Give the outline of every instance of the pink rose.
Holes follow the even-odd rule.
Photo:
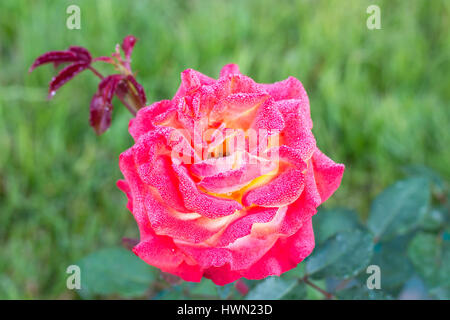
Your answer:
[[[319,205],[327,199],[339,187],[345,166],[335,163],[318,149],[312,131],[308,97],[300,81],[292,77],[273,84],[259,84],[240,73],[236,65],[225,65],[217,81],[191,69],[185,70],[181,75],[182,83],[173,99],[160,101],[139,110],[136,117],[130,121],[129,130],[135,141],[135,145],[120,155],[120,168],[126,180],[118,180],[118,187],[128,195],[128,209],[133,213],[140,229],[140,242],[133,249],[136,255],[149,264],[189,281],[199,282],[203,276],[222,286],[239,278],[260,279],[272,275],[278,275],[293,268],[313,251],[314,237],[311,219]]]

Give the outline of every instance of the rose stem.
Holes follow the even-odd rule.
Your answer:
[[[102,74],[95,69],[94,67],[90,66],[87,68],[92,71],[95,75],[101,79],[103,79],[104,78]]]
[[[306,284],[310,286],[318,291],[323,294],[326,298],[327,299],[333,299],[334,297],[334,295],[330,293],[319,287],[309,280],[307,276],[302,277],[304,278],[298,279],[304,282]]]

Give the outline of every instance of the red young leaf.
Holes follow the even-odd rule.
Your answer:
[[[107,103],[102,95],[97,92],[93,97],[90,104],[90,124],[98,135],[102,134],[104,132],[109,128],[111,123],[111,119],[112,105]]]
[[[119,74],[114,74],[116,75],[111,75],[103,79],[98,86],[98,90],[91,100],[90,109],[90,124],[98,135],[99,135],[106,131],[109,127],[111,123],[111,115],[113,107],[111,102],[115,91],[119,82],[122,80],[123,76]]]
[[[120,74],[113,74],[115,75],[110,75],[104,78],[100,83],[98,87],[98,92],[102,94],[106,101],[111,102],[113,96],[118,84],[123,78],[124,77]]]
[[[79,58],[75,52],[67,51],[51,51],[46,53],[45,53],[37,58],[36,59],[33,63],[28,72],[32,72],[35,68],[47,63],[54,63],[56,64],[68,62],[74,62],[80,59]]]
[[[92,98],[90,105],[90,123],[98,135],[101,134],[109,128],[111,121],[112,107],[112,100],[115,93],[133,115],[146,104],[146,96],[143,88],[131,74],[130,59],[134,46],[137,40],[134,36],[130,36],[125,37],[121,45],[117,44],[115,51],[110,57],[102,56],[93,59],[91,54],[86,48],[78,46],[70,46],[67,50],[47,52],[36,59],[28,71],[32,72],[35,68],[44,64],[51,63],[56,67],[61,64],[68,63],[56,76],[54,76],[49,84],[49,98],[53,97],[56,91],[67,82],[84,70],[89,68],[99,77],[102,79],[95,94]],[[104,78],[101,74],[91,67],[91,62],[100,61],[112,64],[123,73],[121,74],[115,74]],[[125,59],[123,59],[120,49],[124,51]]]
[[[92,59],[91,55],[89,51],[83,47],[75,46],[71,46],[70,48],[69,46],[69,51],[75,53],[75,54],[78,58],[79,62],[84,62],[90,64],[92,60]]]
[[[135,44],[137,40],[134,36],[130,35],[129,35],[125,37],[122,44],[122,50],[123,50],[125,54],[125,57],[128,61],[131,56],[132,51]]]
[[[68,81],[70,80],[79,73],[84,70],[90,65],[84,62],[77,62],[65,67],[59,72],[57,76],[53,77],[49,85],[49,98],[53,97],[56,91],[57,90]]]
[[[127,78],[133,85],[136,89],[138,93],[138,95],[142,103],[142,107],[143,107],[147,104],[146,95],[143,86],[137,82],[135,78],[133,76],[129,75]]]
[[[113,58],[106,56],[99,56],[101,57],[97,57],[92,60],[93,62],[100,61],[107,63],[113,64],[115,63]]]
[[[91,55],[88,50],[82,47],[76,46],[70,46],[69,50],[59,51],[52,51],[45,53],[37,58],[32,65],[28,71],[31,72],[37,67],[44,64],[49,63],[54,63],[55,67],[62,63],[75,62],[82,62],[90,64],[92,60]]]

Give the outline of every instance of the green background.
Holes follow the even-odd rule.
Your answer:
[[[347,165],[341,187],[327,203],[327,207],[342,206],[354,208],[366,219],[370,202],[382,189],[402,176],[405,165],[426,164],[449,181],[450,137],[450,76],[450,1],[267,1],[25,1],[1,0],[0,5],[0,298],[76,298],[76,294],[66,289],[66,267],[94,250],[120,243],[121,237],[137,237],[137,226],[125,206],[125,196],[114,185],[121,176],[118,166],[118,155],[133,143],[126,129],[131,115],[116,101],[111,130],[98,138],[88,125],[89,103],[98,81],[87,71],[62,88],[51,101],[46,101],[47,84],[54,73],[52,66],[43,67],[30,74],[26,71],[36,57],[45,51],[66,49],[69,45],[85,46],[95,55],[108,55],[125,35],[134,34],[139,40],[134,51],[132,65],[151,102],[172,97],[179,84],[181,71],[191,67],[215,78],[225,63],[237,63],[243,73],[260,82],[274,82],[293,76],[302,81],[309,95],[315,136],[319,147],[334,160]],[[372,3],[381,7],[382,30],[368,30],[366,9]],[[81,9],[81,30],[67,30],[66,7],[76,3]],[[106,66],[99,66],[104,73],[113,71]]]

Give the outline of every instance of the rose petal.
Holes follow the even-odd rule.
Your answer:
[[[312,162],[314,170],[314,174],[315,180],[322,202],[326,201],[337,189],[340,185],[343,174],[345,167],[343,164],[336,164],[329,158],[325,155],[317,148],[312,157]]]
[[[258,110],[253,121],[252,128],[257,129],[264,129],[273,132],[271,131],[277,132],[282,130],[285,126],[285,122],[281,113],[277,107],[273,99],[271,98],[264,102]]]
[[[169,119],[170,117],[175,115],[176,108],[171,100],[162,100],[139,110],[135,118],[130,120],[129,129],[130,133],[136,142],[140,136],[154,129],[156,125],[165,121]]]
[[[189,176],[185,167],[183,166],[174,164],[173,167],[179,178],[179,190],[183,197],[186,208],[209,218],[216,218],[232,214],[243,208],[238,202],[233,200],[220,198],[206,194],[200,192],[194,182]]]
[[[242,272],[242,276],[252,280],[259,280],[269,276],[279,276],[283,273],[295,268],[298,264],[311,254],[315,245],[314,236],[311,218],[303,223],[303,225],[295,235],[287,238],[280,238],[274,246],[258,261],[248,269]]]
[[[263,159],[253,161],[256,163],[246,163],[238,169],[218,173],[204,178],[198,185],[213,193],[225,193],[237,191],[255,179],[275,169],[276,163]]]
[[[302,104],[296,100],[287,100],[275,103],[283,116],[285,125],[281,133],[282,137],[282,143],[292,148],[298,149],[302,155],[301,157],[305,160],[309,159],[314,151],[316,146],[316,141],[311,131],[312,123],[308,113],[306,116],[302,110]]]
[[[214,106],[213,110],[209,115],[209,119],[210,123],[219,122],[225,122],[227,128],[234,128],[245,129],[249,128],[255,117],[257,111],[270,96],[266,93],[235,93],[227,96]]]
[[[236,162],[240,162],[242,158],[242,153],[235,153],[235,154],[228,156],[216,158],[209,158],[192,164],[190,168],[191,172],[201,178],[209,176],[213,176],[226,171],[232,170]]]
[[[223,286],[227,284],[231,283],[242,277],[242,276],[241,272],[237,271],[232,271],[229,264],[225,264],[225,265],[218,267],[211,267],[209,268],[204,271],[204,277],[213,281],[216,285]]]
[[[248,77],[241,74],[229,74],[220,78],[213,86],[216,95],[218,99],[222,99],[232,94],[239,93],[254,93],[263,92],[263,91],[254,80]]]
[[[145,163],[139,164],[137,169],[140,177],[147,184],[157,189],[159,195],[166,204],[177,211],[182,212],[189,212],[184,205],[183,199],[178,189],[178,180],[172,168],[170,158],[167,156],[158,156],[155,160],[150,163]]]
[[[217,81],[195,70],[191,69],[187,69],[181,73],[181,80],[182,82],[177,92],[174,97],[174,99],[180,97],[184,96],[189,93],[198,89],[200,85],[207,85],[212,84]]]
[[[304,175],[304,182],[305,186],[303,192],[302,197],[304,197],[304,201],[308,204],[315,207],[316,209],[322,202],[321,197],[317,186],[314,174],[314,170],[311,158],[307,164],[307,168]]]
[[[241,74],[239,69],[238,65],[234,64],[227,64],[221,69],[220,73],[220,77],[226,77],[230,75],[237,74]]]
[[[183,251],[184,254],[190,257],[200,265],[204,270],[212,267],[220,267],[229,264],[231,270],[240,270],[248,268],[261,258],[273,246],[277,239],[276,236],[271,236],[264,239],[260,239],[249,236],[238,239],[228,246],[223,248],[219,247],[201,247],[185,243],[181,244],[177,243],[178,248]]]
[[[139,257],[147,263],[161,269],[162,271],[171,273],[180,277],[186,281],[200,282],[203,272],[201,268],[197,265],[188,264],[184,261],[185,257],[183,253],[177,249],[173,242],[169,237],[153,236],[153,237],[141,242],[133,248],[133,252]]]
[[[275,216],[280,208],[273,208],[253,207],[248,209],[247,210],[246,215],[236,220],[227,227],[218,240],[215,245],[219,247],[223,247],[228,245],[232,243],[238,239],[246,236],[251,234],[254,223],[265,224],[271,221]]]
[[[126,181],[127,180],[118,180],[116,185],[117,185],[118,188],[125,193],[128,199],[127,207],[131,213],[133,210],[133,200],[130,187]]]
[[[272,84],[259,84],[260,88],[267,92],[277,101],[289,99],[299,99],[306,102],[309,106],[308,98],[307,94],[301,82],[297,79],[293,77],[289,77],[282,81],[276,82]]]
[[[242,202],[245,206],[249,206],[253,204],[268,207],[276,207],[288,205],[298,199],[304,188],[304,177],[302,171],[295,169],[289,169],[284,172],[268,183],[266,184],[251,190],[244,194]]]
[[[134,157],[133,156],[132,149],[128,149],[119,156],[119,166],[122,173],[129,186],[125,187],[122,183],[121,186],[124,188],[129,200],[130,207],[132,208],[132,213],[139,227],[140,235],[141,240],[145,240],[153,234],[148,218],[145,206],[138,196],[144,193],[145,185],[139,177],[135,169]]]
[[[148,216],[151,226],[157,235],[165,235],[177,240],[193,243],[199,243],[205,241],[219,231],[220,226],[213,228],[207,228],[208,224],[205,222],[203,217],[197,214],[193,214],[191,215],[177,212],[164,205],[159,201],[150,193],[148,193],[143,195]]]

